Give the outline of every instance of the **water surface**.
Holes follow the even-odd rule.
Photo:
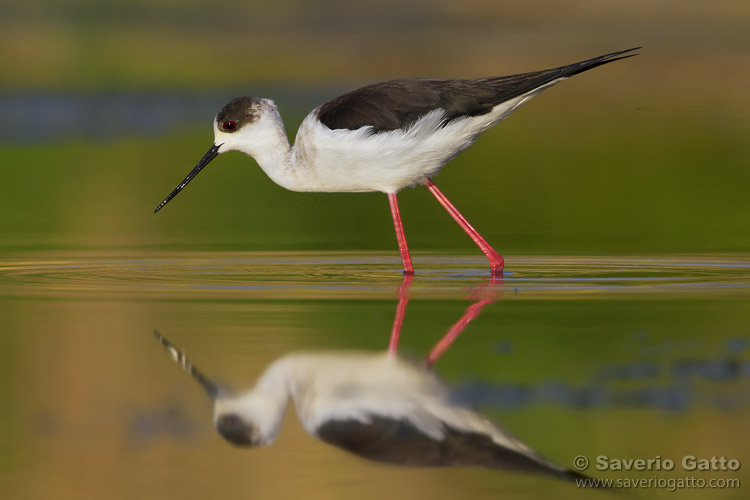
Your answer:
[[[316,253],[162,252],[32,253],[0,260],[1,381],[8,395],[0,424],[0,474],[15,498],[117,498],[235,496],[269,498],[293,495],[306,498],[455,497],[581,498],[577,487],[551,479],[475,469],[435,470],[388,467],[358,459],[307,436],[290,411],[277,441],[271,448],[251,450],[232,449],[211,429],[210,405],[198,387],[169,360],[151,334],[156,327],[185,349],[207,374],[237,388],[248,386],[270,361],[293,350],[386,349],[403,285],[398,258],[390,254],[320,252]],[[483,258],[415,254],[417,273],[409,288],[399,351],[405,356],[420,359],[478,300],[486,300],[480,312],[434,367],[456,388],[456,395],[496,419],[544,455],[569,467],[577,455],[634,458],[666,457],[678,461],[685,455],[747,458],[750,407],[750,259],[740,255],[672,257],[507,257],[507,274],[502,280],[490,279]],[[746,478],[745,472],[632,471],[619,473],[590,470],[594,477]],[[698,497],[740,497],[740,489],[680,491]],[[667,489],[642,490],[648,496],[669,495]]]

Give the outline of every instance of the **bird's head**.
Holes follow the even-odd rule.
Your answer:
[[[278,431],[278,427],[281,422],[275,404],[251,392],[237,397],[218,397],[214,403],[214,425],[218,433],[225,439],[232,444],[239,447],[254,447],[271,445]]]
[[[255,156],[256,148],[261,148],[271,140],[269,136],[275,133],[279,130],[280,117],[274,102],[268,99],[247,96],[235,98],[225,104],[216,116],[213,123],[215,142],[198,163],[176,188],[164,199],[154,211],[158,212],[192,180],[198,173],[220,154],[229,151],[236,150],[241,151],[251,156]],[[272,124],[267,122],[276,122]]]
[[[264,132],[271,129],[265,121],[274,117],[275,105],[271,100],[255,97],[245,96],[235,98],[224,105],[214,119],[214,131],[215,139],[214,144],[219,154],[229,151],[237,150],[252,154],[253,145],[264,141]]]

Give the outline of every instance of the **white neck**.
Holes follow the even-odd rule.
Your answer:
[[[292,152],[286,132],[281,117],[274,108],[275,114],[269,119],[264,118],[268,123],[265,128],[262,140],[253,144],[251,152],[244,151],[254,158],[265,173],[276,183],[288,189],[290,182],[293,178]]]
[[[290,145],[281,116],[275,104],[270,100],[265,99],[260,101],[261,111],[259,119],[233,134],[222,134],[220,139],[217,129],[217,143],[226,143],[221,152],[229,150],[238,150],[254,158],[261,168],[275,183],[289,190],[297,190],[306,184],[305,180],[309,175],[309,171],[303,161],[299,160]]]

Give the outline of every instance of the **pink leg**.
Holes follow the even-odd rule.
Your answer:
[[[408,290],[411,285],[413,276],[409,274],[405,274],[402,283],[399,288],[399,301],[397,308],[389,344],[388,351],[390,355],[396,355],[400,334],[409,297],[408,294]]]
[[[494,301],[494,298],[485,298],[469,306],[463,316],[451,328],[441,340],[437,343],[428,356],[425,362],[427,367],[431,367],[437,360],[447,349],[466,327],[472,321],[480,314],[484,306]]]
[[[471,225],[437,187],[430,178],[425,181],[426,187],[462,228],[480,248],[490,261],[491,273],[492,277],[501,277],[504,264],[504,260]]]
[[[396,196],[396,193],[388,193],[388,197],[389,201],[399,248],[403,264],[403,271],[404,275],[413,275],[414,271],[411,260],[404,232]]]

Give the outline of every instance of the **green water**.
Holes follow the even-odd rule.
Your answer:
[[[394,253],[289,252],[285,253],[135,251],[90,253],[46,252],[0,260],[1,379],[6,393],[0,428],[0,475],[12,498],[92,498],[199,497],[243,491],[250,497],[283,497],[307,491],[323,498],[435,497],[515,498],[582,497],[575,486],[544,478],[470,469],[441,470],[395,468],[361,460],[308,437],[290,411],[276,444],[266,449],[242,450],[231,448],[212,430],[210,407],[200,389],[169,360],[150,332],[156,327],[185,349],[206,374],[235,387],[247,387],[271,360],[295,350],[386,349],[402,281]],[[639,257],[507,257],[509,271],[502,280],[490,280],[483,257],[414,254],[418,273],[410,287],[400,346],[401,355],[420,359],[477,299],[491,299],[436,365],[436,370],[458,388],[458,393],[552,460],[571,467],[574,457],[667,458],[727,456],[744,462],[750,442],[746,437],[750,383],[750,259],[741,256]],[[745,471],[685,472],[678,467],[672,471],[588,471],[602,478],[747,479]],[[739,489],[680,491],[697,497],[741,498]],[[666,489],[643,489],[648,496],[672,495]]]

